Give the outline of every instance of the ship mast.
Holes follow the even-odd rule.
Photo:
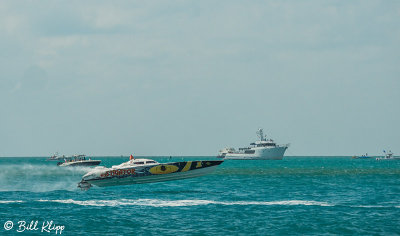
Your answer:
[[[260,127],[256,133],[260,139],[260,141],[266,141],[266,135],[263,134],[263,129],[261,128]]]

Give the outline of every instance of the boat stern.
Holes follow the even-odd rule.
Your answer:
[[[92,187],[92,185],[90,183],[83,180],[82,181],[78,183],[78,189],[79,187],[82,191],[86,191]]]

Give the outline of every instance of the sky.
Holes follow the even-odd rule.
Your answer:
[[[325,1],[315,0],[296,1],[99,1],[10,1],[0,1],[0,156],[49,156],[55,152],[67,155],[83,153],[89,155],[194,155],[216,155],[219,150],[227,146],[236,148],[246,146],[257,139],[256,132],[259,127],[279,144],[291,143],[286,155],[327,155],[382,154],[382,150],[391,150],[395,153],[400,154],[400,0]]]

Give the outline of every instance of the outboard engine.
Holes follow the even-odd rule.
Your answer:
[[[86,191],[92,187],[93,186],[89,183],[83,180],[82,181],[78,183],[78,189],[79,187],[82,191]]]

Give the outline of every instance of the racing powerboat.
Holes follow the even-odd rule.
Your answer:
[[[58,162],[57,165],[62,167],[77,166],[95,166],[100,164],[101,162],[101,160],[93,160],[90,158],[86,159],[86,156],[84,155],[72,155],[74,156],[64,158],[64,162]]]
[[[148,159],[132,159],[127,162],[108,168],[101,166],[95,168],[83,176],[81,181],[77,186],[83,190],[87,190],[94,185],[100,187],[122,185],[126,185],[148,183],[175,180],[198,177],[208,174],[215,170],[215,168],[223,162],[222,160],[191,161],[187,161],[166,163],[160,163],[154,160]]]

